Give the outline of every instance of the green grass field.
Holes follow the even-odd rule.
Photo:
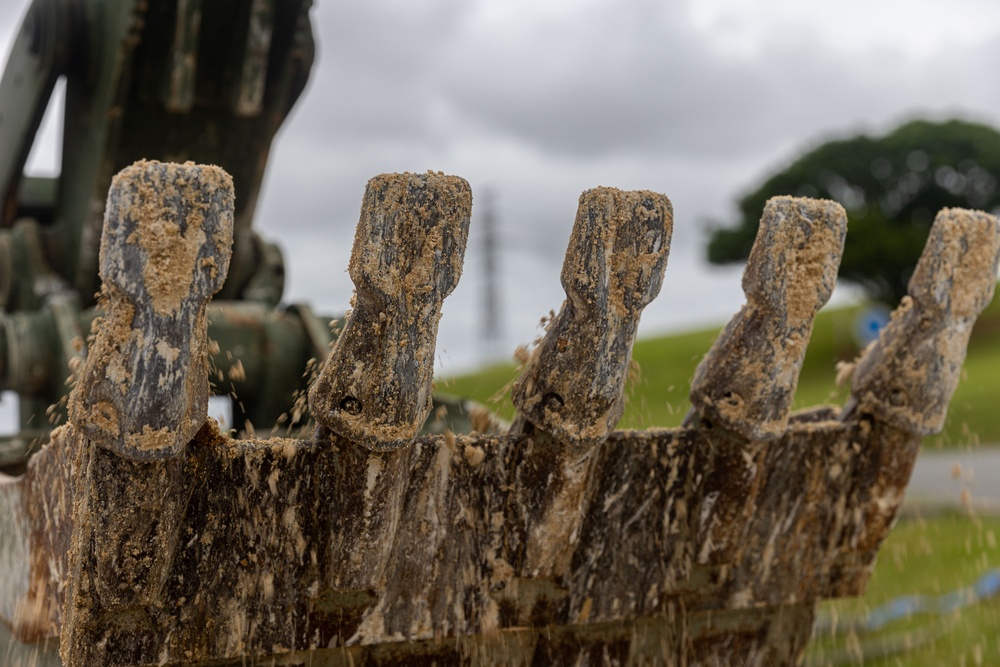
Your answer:
[[[970,586],[987,571],[1000,567],[1000,518],[947,515],[931,519],[910,519],[901,521],[885,541],[865,598],[858,600],[840,600],[823,603],[819,626],[824,619],[834,619],[842,627],[891,600],[910,595],[940,596]],[[807,654],[806,666],[811,667],[846,665],[924,667],[947,665],[987,666],[1000,664],[1000,598],[995,597],[946,615],[918,614],[897,620],[876,632],[842,632],[836,636],[818,629]]]
[[[633,352],[636,371],[626,390],[628,403],[619,428],[671,427],[679,425],[689,407],[687,396],[695,368],[718,334],[718,328],[638,341]],[[1000,388],[1000,303],[998,299],[984,312],[974,330],[962,380],[952,401],[944,433],[925,439],[926,446],[939,447],[1000,443]],[[853,360],[859,352],[851,334],[858,308],[822,310],[816,321],[801,375],[794,405],[796,409],[826,403],[842,404],[848,391],[835,386],[836,362]],[[437,380],[437,391],[475,399],[488,405],[508,420],[515,413],[505,388],[516,376],[518,368],[512,363],[493,366],[471,375]]]

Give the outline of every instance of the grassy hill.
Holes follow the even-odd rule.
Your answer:
[[[1000,665],[1000,597],[991,597],[962,609],[941,613],[916,613],[897,618],[878,630],[848,629],[872,612],[902,597],[915,595],[932,596],[953,595],[1000,566],[1000,517],[943,516],[904,519],[896,526],[884,544],[864,598],[827,601],[820,606],[819,620],[804,664],[808,667],[821,667],[862,664],[868,667],[929,667],[943,665]]]
[[[635,344],[633,359],[637,369],[627,387],[627,407],[619,428],[671,427],[679,425],[689,407],[687,396],[695,368],[718,334],[719,328],[642,340]],[[944,432],[925,441],[929,446],[954,446],[980,443],[1000,443],[1000,302],[998,298],[983,314],[974,330],[962,380],[952,402]],[[859,309],[854,307],[823,310],[817,318],[804,364],[794,405],[797,409],[825,403],[842,404],[847,396],[847,389],[835,387],[836,363],[853,359],[859,354],[851,332]],[[505,387],[517,376],[517,367],[512,363],[489,367],[475,374],[437,380],[437,391],[468,397],[485,403],[508,420],[515,412]]]

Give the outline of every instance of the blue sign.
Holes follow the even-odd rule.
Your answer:
[[[858,317],[855,324],[855,338],[860,347],[864,347],[876,339],[881,331],[889,321],[891,316],[889,309],[881,305],[875,305],[861,312]]]

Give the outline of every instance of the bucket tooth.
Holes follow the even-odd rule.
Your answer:
[[[702,421],[732,431],[749,440],[771,440],[786,432],[789,413],[815,315],[832,294],[845,240],[847,219],[844,209],[833,201],[776,196],[767,202],[743,278],[743,288],[748,301],[726,327],[695,372],[690,397],[694,409],[685,422],[690,426]]]
[[[847,219],[843,208],[836,202],[779,196],[768,201],[742,280],[747,302],[726,327],[695,372],[691,393],[692,410],[684,422],[700,444],[696,459],[698,468],[711,470],[700,487],[695,512],[697,527],[694,547],[700,564],[716,567],[739,561],[759,505],[758,495],[767,477],[765,462],[769,449],[782,446],[789,427],[789,412],[814,318],[833,290],[846,234]]]
[[[376,451],[390,451],[407,445],[416,435],[431,409],[431,387],[436,336],[443,299],[454,289],[461,275],[471,213],[471,188],[463,178],[430,172],[423,174],[387,174],[374,177],[367,185],[348,272],[356,286],[354,309],[309,394],[311,413],[322,427]]]
[[[850,476],[855,480],[849,505],[858,508],[842,534],[844,550],[831,583],[830,595],[861,595],[871,573],[880,546],[896,520],[924,436],[942,430],[948,406],[959,379],[971,330],[978,316],[993,297],[1000,254],[1000,226],[994,216],[978,211],[943,209],[937,216],[922,254],[909,283],[908,292],[877,340],[862,355],[854,370],[851,398],[841,415],[857,453]]]
[[[623,191],[611,188],[596,188],[583,192],[560,278],[568,298],[549,326],[548,331],[513,387],[513,399],[521,417],[563,443],[585,446],[604,442],[619,420],[624,408],[623,391],[631,356],[631,352],[641,312],[660,292],[669,251],[673,220],[672,206],[667,196],[647,191]]]
[[[172,571],[188,497],[188,444],[207,423],[208,377],[207,304],[226,279],[232,247],[234,190],[231,177],[219,167],[141,161],[121,171],[113,180],[107,202],[100,257],[105,313],[70,401],[73,464],[69,483],[73,489],[71,548],[76,567],[65,582],[61,641],[67,665],[120,664],[102,660],[90,633],[99,622],[100,609],[135,609],[140,623],[159,604]],[[122,637],[121,628],[108,630],[112,646]]]
[[[226,279],[232,247],[234,193],[231,177],[219,167],[139,161],[114,177],[108,196],[100,257],[100,272],[105,284],[104,301],[106,312],[84,370],[70,400],[71,420],[85,437],[122,456],[136,461],[169,458],[182,450],[206,421],[209,390],[206,305]]]
[[[668,257],[672,227],[672,205],[666,196],[651,192],[597,188],[582,193],[561,276],[568,297],[513,388],[513,398],[520,413],[514,427],[515,434],[533,434],[521,440],[512,453],[513,499],[505,510],[511,527],[506,538],[515,571],[534,583],[524,583],[530,589],[540,581],[557,582],[567,577],[578,542],[586,508],[594,492],[597,445],[606,440],[622,414],[624,385],[641,310],[659,293]],[[556,598],[567,593],[553,589]]]
[[[1000,227],[995,217],[986,213],[961,209],[944,209],[937,215],[926,245],[909,284],[909,296],[905,297],[876,342],[865,353],[855,369],[849,413],[866,413],[899,429],[918,435],[937,433],[943,427],[948,405],[958,382],[973,324],[980,313],[992,299],[1000,256]]]

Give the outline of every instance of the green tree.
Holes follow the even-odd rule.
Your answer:
[[[873,298],[894,306],[906,292],[907,284],[937,212],[946,206],[993,211],[1000,207],[1000,132],[988,126],[957,120],[938,123],[920,120],[906,123],[882,137],[873,138],[866,135],[825,143],[770,177],[761,186],[738,201],[740,217],[735,227],[712,230],[708,246],[708,260],[717,264],[743,261],[748,256],[766,200],[778,194],[835,199],[846,208],[849,220],[845,250],[839,276],[863,287]]]

